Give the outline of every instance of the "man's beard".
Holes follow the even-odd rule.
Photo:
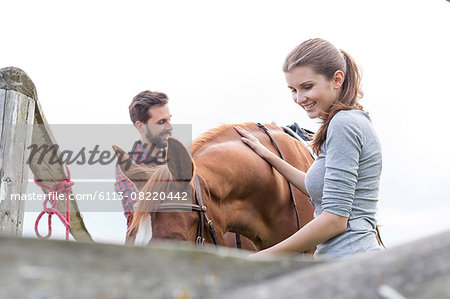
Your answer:
[[[156,136],[150,131],[152,130],[147,129],[147,131],[145,135],[146,139],[152,144],[154,144],[159,148],[166,148],[167,146],[167,140],[165,137],[164,139],[160,136],[167,134],[171,137],[172,133],[171,131],[165,131]]]

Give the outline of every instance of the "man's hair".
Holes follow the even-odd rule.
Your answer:
[[[145,123],[153,116],[149,112],[149,108],[154,107],[162,106],[168,103],[168,98],[166,94],[159,92],[154,92],[147,90],[140,93],[134,97],[129,107],[130,119],[134,125],[138,121]]]

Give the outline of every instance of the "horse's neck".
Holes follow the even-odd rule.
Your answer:
[[[208,209],[208,214],[216,227],[223,233],[228,231],[241,234],[252,240],[256,240],[261,237],[256,233],[263,224],[263,213],[261,211],[266,204],[265,201],[269,198],[276,201],[272,193],[276,192],[276,188],[271,187],[271,182],[273,182],[273,172],[270,166],[260,158],[249,152],[242,154],[242,147],[237,148],[231,144],[224,144],[220,152],[213,150],[209,153],[196,160],[196,170],[204,182],[205,203]],[[270,206],[275,207],[277,203],[273,201]],[[258,169],[254,169],[256,164]]]

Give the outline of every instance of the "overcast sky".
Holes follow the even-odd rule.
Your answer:
[[[369,111],[383,147],[383,171],[380,194],[379,213],[387,245],[394,245],[450,228],[450,192],[448,188],[450,181],[449,135],[448,130],[450,47],[448,32],[450,25],[450,3],[444,0],[314,1],[80,1],[69,3],[65,1],[1,1],[2,36],[0,43],[0,67],[15,66],[24,69],[36,84],[40,102],[50,124],[129,124],[128,105],[135,94],[146,89],[162,91],[168,93],[174,124],[192,124],[194,138],[208,129],[224,123],[253,122],[275,122],[281,125],[298,122],[301,126],[315,130],[318,126],[291,99],[281,68],[284,58],[291,49],[308,38],[321,37],[350,53],[361,67],[365,94],[362,104]],[[115,215],[86,215],[87,226],[98,241],[122,242],[125,231],[125,218],[119,213]],[[25,223],[25,235],[32,235],[33,218],[28,214]]]

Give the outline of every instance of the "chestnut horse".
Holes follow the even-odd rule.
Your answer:
[[[140,201],[136,210],[134,219],[129,232],[142,242],[158,239],[172,239],[195,242],[200,220],[199,212],[173,211],[160,212],[161,208],[169,201],[167,194],[188,194],[188,205],[195,205],[194,174],[198,177],[203,203],[207,208],[205,213],[214,226],[219,245],[227,245],[224,235],[228,232],[237,233],[249,239],[258,251],[272,246],[298,231],[295,210],[291,198],[288,183],[284,177],[243,143],[240,136],[234,129],[234,125],[224,125],[206,132],[196,139],[192,145],[192,158],[186,147],[176,139],[169,137],[167,152],[167,164],[152,168],[143,168],[133,163],[121,148],[114,147],[118,157],[118,162],[124,173],[136,186],[141,194],[152,194],[160,197],[163,193],[166,200],[152,198]],[[295,167],[306,172],[313,161],[307,148],[299,141],[284,133],[283,129],[272,124],[266,126],[277,143],[286,161]],[[307,196],[293,186],[301,227],[313,219],[313,208]],[[265,146],[278,155],[268,136],[253,122],[238,125],[256,136]],[[206,229],[205,242],[213,243],[213,238]]]

